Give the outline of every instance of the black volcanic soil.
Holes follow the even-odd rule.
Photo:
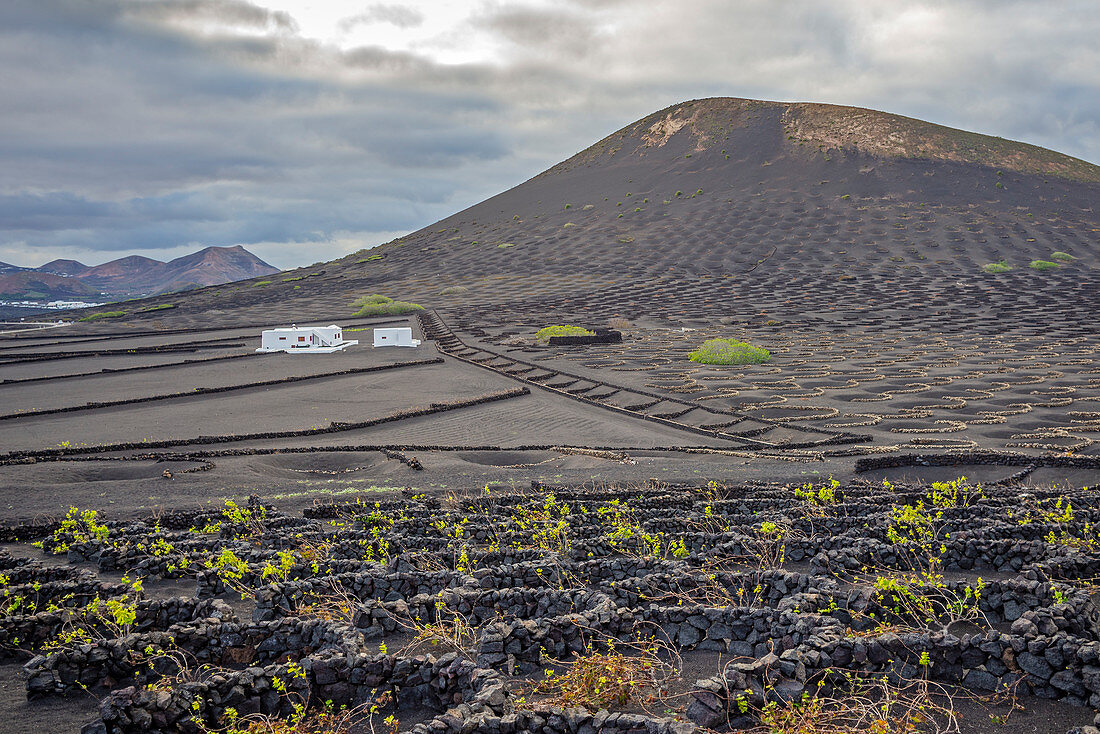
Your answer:
[[[857,458],[985,451],[1017,456],[1010,462],[958,461],[968,474],[991,482],[1022,471],[1017,481],[1097,483],[1096,466],[1057,458],[1094,456],[1099,378],[1093,313],[1098,292],[1098,169],[1048,151],[867,111],[706,99],[672,107],[625,128],[521,185],[389,245],[273,278],[268,286],[242,282],[173,297],[174,309],[141,314],[133,301],[125,317],[6,337],[0,347],[1,443],[9,451],[81,450],[60,462],[0,467],[9,492],[20,493],[26,476],[44,482],[41,501],[3,503],[31,514],[56,510],[52,487],[78,493],[86,459],[117,458],[107,445],[170,442],[160,452],[269,451],[281,448],[408,446],[423,464],[421,473],[392,458],[349,473],[356,480],[433,485],[608,477],[792,478],[852,474]],[[396,354],[362,346],[334,356],[252,356],[259,328],[285,322],[339,322],[369,344],[371,325],[422,324],[412,317],[352,320],[350,301],[373,291],[429,307],[431,336],[455,339]],[[254,489],[285,495],[290,477],[271,477],[262,456],[211,457],[215,468],[174,478],[181,502]],[[768,349],[774,358],[761,366],[705,366],[686,360],[693,347],[713,336],[736,337]],[[624,332],[623,344],[551,348],[533,343],[533,332],[554,322],[601,326],[611,320]],[[132,506],[172,502],[173,492],[144,470],[122,474],[142,489],[111,499]],[[323,374],[439,354],[444,364],[327,377]],[[435,403],[472,400],[525,387],[530,393],[421,416],[405,413]],[[15,413],[159,396],[155,401],[12,418]],[[952,472],[911,464],[874,471],[876,479]],[[547,450],[562,445],[623,450],[625,457],[576,456]],[[365,419],[370,426],[317,435],[309,430]],[[1027,267],[1057,252],[1072,256],[1050,271]],[[485,447],[533,459],[510,464],[483,454]],[[730,450],[724,454],[650,450],[688,446]],[[1004,259],[1013,270],[991,275],[980,266]],[[248,388],[253,383],[313,375],[315,379]],[[189,397],[189,389],[241,388]],[[881,130],[889,130],[894,152],[884,151]]]
[[[99,509],[118,519],[256,494],[291,513],[332,499],[394,497],[401,487],[436,495],[547,484],[780,481],[939,481],[960,476],[1019,489],[1100,485],[1100,345],[1095,326],[1100,285],[1100,174],[1086,163],[956,131],[936,132],[931,143],[888,154],[847,128],[831,138],[811,124],[792,125],[790,107],[718,100],[677,105],[626,128],[520,186],[379,248],[273,277],[118,305],[126,317],[0,337],[0,518],[11,523],[59,516],[70,505]],[[334,355],[254,355],[260,329],[290,323],[341,323],[362,345]],[[773,353],[767,365],[706,366],[686,358],[703,339],[740,338]],[[552,348],[534,343],[534,332],[550,324],[609,325],[623,331],[623,344]],[[1081,709],[1034,701],[1002,731],[1060,731],[1088,721]],[[373,292],[423,304],[425,317],[353,318],[352,300]],[[425,342],[419,349],[372,350],[370,328],[408,324]],[[35,711],[35,730],[62,731],[86,709],[77,702]],[[0,731],[23,731],[30,709],[14,708],[20,686],[1,688],[14,716]],[[440,357],[442,363],[330,375]],[[967,731],[992,731],[982,713],[963,720]],[[1027,267],[1067,252],[1054,270]],[[981,266],[1003,260],[1013,269],[994,275]],[[145,314],[136,311],[168,300],[176,308]],[[190,396],[196,388],[232,388]]]

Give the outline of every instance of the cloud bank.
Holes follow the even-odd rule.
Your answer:
[[[243,244],[282,268],[328,259],[420,227],[516,184],[639,117],[684,99],[723,95],[865,106],[1025,141],[1100,163],[1100,19],[1089,1],[1038,4],[1021,0],[921,0],[893,3],[745,0],[630,3],[620,0],[489,0],[458,5],[421,0],[398,3],[285,0],[6,0],[0,7],[0,100],[0,260],[27,266],[70,256],[93,264],[134,252],[164,259],[210,245]]]

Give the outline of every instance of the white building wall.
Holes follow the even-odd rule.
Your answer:
[[[343,338],[342,327],[335,325],[324,327],[296,327],[265,330],[261,332],[261,345],[258,351],[296,350],[304,350],[336,347],[341,348],[357,344],[354,340],[345,342]]]
[[[408,327],[400,327],[398,328],[378,328],[374,329],[374,347],[398,346],[405,347],[419,347],[420,341],[412,338],[412,330]]]

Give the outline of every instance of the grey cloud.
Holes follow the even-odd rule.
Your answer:
[[[346,32],[359,25],[382,23],[390,24],[400,28],[412,28],[420,26],[424,23],[424,16],[416,9],[397,4],[386,4],[378,3],[370,6],[363,12],[339,21],[339,27]]]
[[[489,29],[526,50],[558,55],[585,56],[591,51],[598,35],[592,20],[584,15],[572,12],[567,9],[547,10],[523,7],[496,7],[476,17],[473,22]]]
[[[150,28],[127,21],[125,9],[88,18],[58,0],[37,4],[15,2],[15,14],[0,8],[0,63],[17,72],[0,77],[0,92],[10,113],[0,117],[0,251],[18,244],[32,266],[61,252],[173,250],[188,242],[208,245],[325,241],[327,232],[393,232],[429,223],[466,201],[466,186],[484,176],[468,169],[507,156],[510,146],[503,132],[481,128],[485,117],[497,114],[499,103],[486,95],[420,93],[407,85],[362,81],[347,85],[309,73],[277,73],[290,52],[298,70],[336,63],[351,69],[340,54],[303,39],[268,36],[212,39],[170,26]],[[510,179],[506,174],[479,191],[479,198],[493,192]],[[18,15],[20,30],[3,21]],[[59,19],[54,27],[43,20],[46,15]]]
[[[128,17],[151,21],[210,21],[230,25],[270,28],[291,31],[297,30],[298,26],[292,17],[286,12],[272,11],[245,0],[146,0],[140,3],[126,3],[124,15]]]

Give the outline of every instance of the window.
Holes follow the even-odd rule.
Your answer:
[[[285,341],[286,339],[286,337],[281,337],[283,336],[279,337],[279,340]]]
[[[298,342],[305,342],[305,337],[303,336],[299,336],[298,338]]]

